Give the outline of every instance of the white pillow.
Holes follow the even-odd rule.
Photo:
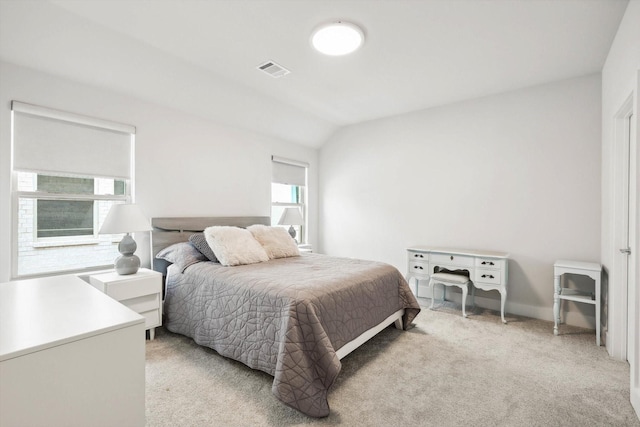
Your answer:
[[[260,244],[252,235],[248,230],[236,227],[224,226],[212,226],[204,230],[205,239],[222,265],[227,266],[231,266],[245,264],[251,264],[270,260],[268,255]]]
[[[270,259],[298,256],[300,255],[297,245],[295,241],[284,228],[278,227],[268,227],[270,226],[256,224],[247,228],[258,242],[262,245]]]

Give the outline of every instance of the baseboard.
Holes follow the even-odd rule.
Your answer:
[[[509,314],[528,317],[553,322],[553,307],[542,307],[510,302],[508,296],[505,306],[505,317]],[[561,314],[561,319],[564,324],[586,328],[595,330],[595,312],[593,316],[585,315],[582,313],[570,311],[566,311]],[[496,298],[491,298],[480,296],[475,296],[475,304],[480,307],[496,311],[500,311],[500,300],[498,292],[492,292],[496,294]],[[447,299],[461,304],[461,293],[457,289],[447,288]],[[431,293],[429,287],[421,282],[418,289],[418,295],[422,298],[431,298]],[[440,298],[442,294],[436,287],[436,297]],[[470,295],[467,300],[468,305],[470,302]],[[415,286],[411,286],[412,289],[415,293]]]

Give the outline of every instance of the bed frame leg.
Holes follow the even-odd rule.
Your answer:
[[[403,321],[401,316],[400,318],[396,319],[394,323],[396,329],[402,330],[403,328]]]

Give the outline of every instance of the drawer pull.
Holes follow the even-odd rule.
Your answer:
[[[425,257],[421,254],[414,254],[414,257],[419,258],[423,258]]]
[[[484,278],[488,278],[493,279],[494,277],[495,276],[491,275],[484,274],[480,277]]]
[[[453,260],[454,258],[454,256],[450,256],[450,260]]]
[[[418,269],[423,270],[423,267],[421,266],[414,266],[414,269]]]
[[[490,266],[496,265],[493,262],[489,261],[490,262],[484,261],[480,264],[485,265],[492,265]]]

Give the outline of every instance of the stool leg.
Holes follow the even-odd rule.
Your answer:
[[[432,278],[429,283],[429,287],[431,291],[431,296],[432,294],[430,309],[433,309],[434,305],[435,297],[434,293],[435,289],[435,284]]]
[[[462,293],[462,311],[463,317],[467,318],[468,317],[466,313],[466,300],[468,292],[468,285],[464,285],[461,287]]]
[[[554,303],[553,307],[554,317],[554,335],[558,336],[558,326],[560,319],[560,308],[559,304],[560,284],[560,275],[554,275]]]
[[[475,307],[475,293],[476,289],[472,282],[470,284],[471,288],[472,304],[472,309],[476,308]]]

